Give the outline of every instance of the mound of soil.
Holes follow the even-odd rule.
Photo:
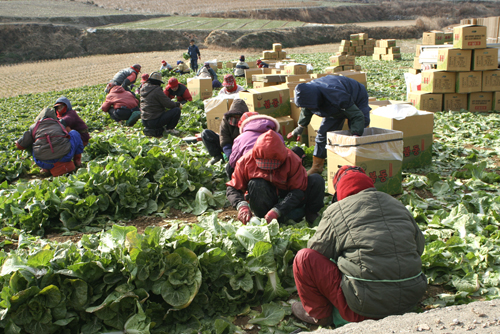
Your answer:
[[[205,45],[210,46],[214,46],[223,47],[227,48],[232,46],[232,40],[228,33],[224,31],[217,30],[213,30],[207,37],[204,42]]]

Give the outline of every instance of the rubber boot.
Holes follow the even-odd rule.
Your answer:
[[[73,160],[76,167],[80,167],[81,165],[81,158],[82,158],[81,154],[76,154],[75,156],[74,154]]]
[[[324,158],[320,158],[313,156],[313,164],[310,170],[306,171],[308,176],[316,173],[320,174],[322,173],[325,160]]]

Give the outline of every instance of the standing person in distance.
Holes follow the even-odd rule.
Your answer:
[[[347,118],[350,131],[353,136],[362,136],[365,127],[369,126],[371,109],[368,105],[368,94],[366,88],[360,83],[355,80],[345,76],[337,76],[329,75],[306,83],[298,84],[295,89],[295,103],[301,110],[297,128],[288,134],[287,138],[291,138],[294,136],[300,136],[305,128],[309,125],[313,114],[323,118],[315,140],[316,144],[314,149],[313,160],[313,165],[307,174],[322,173],[325,160],[327,155],[326,148],[327,132],[341,130]]]
[[[141,89],[140,93],[141,97],[141,108],[142,112],[141,117],[144,128],[144,135],[161,137],[164,131],[168,134],[180,134],[175,128],[180,118],[182,106],[180,102],[174,102],[168,97],[164,93],[161,87],[163,83],[161,74],[158,72],[152,72],[148,80]]]
[[[198,65],[197,61],[201,59],[201,55],[198,46],[195,45],[195,43],[194,39],[191,39],[190,44],[190,45],[187,52],[189,54],[191,61],[190,59],[190,64],[191,70],[195,72],[196,73],[198,69]]]
[[[245,62],[245,56],[243,55],[241,55],[235,67],[234,74],[235,77],[245,77],[245,69],[249,69],[249,65]]]
[[[125,90],[130,91],[137,78],[137,77],[141,70],[141,65],[136,64],[128,68],[123,69],[116,73],[112,80],[111,80],[115,85],[122,86]],[[106,93],[109,93],[111,87],[108,85],[105,90]]]

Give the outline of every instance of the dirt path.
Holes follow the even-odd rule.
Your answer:
[[[10,97],[24,94],[56,91],[90,85],[104,84],[109,81],[118,70],[137,63],[142,64],[142,73],[150,73],[160,68],[161,60],[165,59],[169,64],[175,64],[185,50],[178,50],[166,52],[154,52],[108,55],[103,55],[30,63],[6,66],[0,66],[0,75],[3,79],[0,83],[0,98]],[[259,57],[261,53],[257,51],[245,50],[231,50],[210,48],[201,50],[202,61],[216,59],[220,61],[236,60],[242,53],[249,57]],[[286,48],[287,54],[307,54],[323,52],[332,53],[338,52],[339,43],[326,44],[291,48]],[[401,48],[401,52],[407,53],[414,52],[418,40],[402,40],[397,42]],[[19,83],[19,76],[22,72],[22,84]]]

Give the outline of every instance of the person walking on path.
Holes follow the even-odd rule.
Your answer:
[[[197,61],[201,59],[201,55],[198,46],[195,45],[195,43],[194,39],[191,39],[190,44],[190,45],[187,52],[189,54],[191,61],[190,66],[191,64],[191,70],[195,72],[195,74],[198,70],[198,65]]]

